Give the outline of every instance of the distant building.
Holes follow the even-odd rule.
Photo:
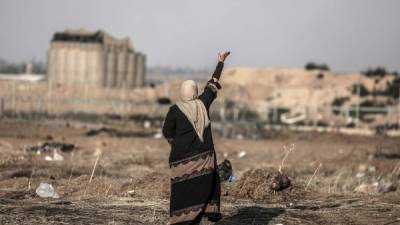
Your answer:
[[[39,81],[43,81],[45,80],[45,76],[46,75],[42,74],[33,73],[33,67],[32,63],[27,63],[25,66],[25,72],[20,74],[4,73],[0,73],[0,80],[8,80],[27,81],[35,82]]]
[[[145,75],[145,67],[146,59],[144,54],[134,51],[132,44],[129,38],[117,39],[103,31],[91,32],[84,30],[66,30],[63,32],[54,34],[48,52],[48,64],[47,73],[49,81],[61,84],[88,84],[92,86],[96,86],[110,88],[132,88],[144,85]]]

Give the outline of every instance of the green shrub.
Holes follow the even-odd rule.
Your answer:
[[[388,73],[388,71],[383,67],[377,66],[379,67],[373,68],[368,68],[367,70],[360,72],[364,75],[368,77],[379,77],[381,78],[387,75]]]
[[[368,96],[370,93],[366,87],[362,84],[358,83],[359,84],[353,84],[351,87],[351,92],[353,95],[357,95],[358,93],[357,94],[357,89],[360,88],[360,96],[363,97]]]
[[[344,103],[350,99],[349,97],[337,97],[339,98],[335,98],[332,102],[331,105],[335,107],[341,107]],[[334,108],[333,107],[332,112],[336,115],[338,115],[340,113],[340,109]]]
[[[319,64],[314,62],[308,62],[307,64],[306,62],[305,69],[308,70],[316,70],[329,71],[330,69],[328,65],[324,63]]]

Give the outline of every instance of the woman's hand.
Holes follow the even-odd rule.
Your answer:
[[[224,62],[227,57],[229,56],[230,52],[229,51],[227,52],[219,52],[218,54],[218,58],[219,62]]]

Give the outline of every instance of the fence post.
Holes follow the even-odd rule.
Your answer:
[[[273,108],[273,124],[276,125],[277,125],[278,121],[278,110],[276,105],[274,105]]]
[[[397,115],[397,128],[399,131],[400,127],[400,87],[399,85],[398,96],[398,100]]]
[[[51,104],[52,87],[52,83],[51,79],[48,80],[47,93],[47,110],[46,108],[47,114],[50,114]]]
[[[37,111],[39,119],[41,117],[43,112],[42,111],[43,98],[39,97],[41,98],[38,98],[39,102],[38,100],[38,107]]]
[[[313,112],[314,110],[313,117],[313,124],[314,130],[317,125],[318,111],[318,106],[314,105],[314,107]]]
[[[87,111],[88,105],[88,84],[89,83],[85,82],[84,91],[84,105],[83,110],[86,114]]]
[[[357,86],[357,101],[356,116],[356,125],[357,129],[359,127],[360,111],[360,88],[361,84],[360,79],[359,77],[359,82]]]
[[[15,87],[16,85],[16,81],[14,79],[12,82],[12,116],[15,116],[16,114],[16,87]]]
[[[225,112],[225,104],[224,102],[220,108],[219,112],[220,116],[222,122],[225,122],[226,121]]]
[[[0,117],[2,117],[4,113],[4,98],[1,98],[0,107]]]

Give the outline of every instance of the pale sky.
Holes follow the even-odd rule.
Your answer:
[[[232,54],[227,64],[231,66],[269,66],[302,67],[308,61],[325,62],[335,71],[358,71],[371,66],[383,65],[391,70],[400,70],[400,0],[222,0],[111,0],[0,0],[0,57],[10,61],[29,60],[34,57],[41,60],[46,60],[46,51],[53,33],[68,28],[86,28],[92,30],[103,29],[117,37],[129,36],[132,40],[135,49],[144,52],[148,58],[148,66],[160,65],[187,66],[196,68],[213,67],[219,50],[231,50]]]

